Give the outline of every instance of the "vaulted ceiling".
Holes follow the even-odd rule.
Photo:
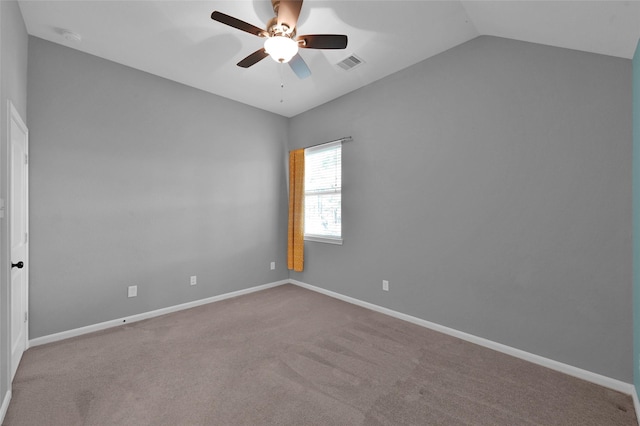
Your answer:
[[[298,34],[347,34],[349,42],[346,50],[319,50],[303,49],[300,53],[312,72],[311,78],[299,79],[286,64],[279,64],[267,58],[247,69],[237,67],[236,63],[262,46],[262,39],[212,20],[211,13],[217,10],[262,28],[274,14],[270,0],[198,1],[147,0],[143,1],[89,0],[82,1],[22,0],[20,6],[29,34],[284,116],[291,117],[481,35],[490,35],[630,59],[640,38],[640,1],[482,1],[361,0],[339,1],[305,0],[298,22]],[[362,60],[361,64],[346,71],[336,64],[353,55]],[[79,35],[80,41],[63,37],[65,30]]]

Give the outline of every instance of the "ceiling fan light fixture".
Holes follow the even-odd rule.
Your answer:
[[[264,48],[274,61],[281,63],[287,63],[298,53],[298,43],[289,37],[283,36],[268,37],[264,44]]]

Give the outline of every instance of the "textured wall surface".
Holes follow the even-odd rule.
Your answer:
[[[305,272],[290,274],[295,279],[630,383],[632,379],[632,188],[631,61],[587,53],[491,37],[480,37],[292,119],[288,133],[291,149],[350,135],[355,139],[343,147],[343,246],[306,242]],[[382,292],[382,279],[390,280],[390,292]]]
[[[285,159],[287,122],[284,118],[77,51],[32,37],[29,46],[29,81],[28,94],[31,140],[31,338],[54,333],[288,278],[285,253],[287,213]],[[138,285],[138,297],[127,299],[127,286]],[[197,286],[189,286],[190,275],[197,275]],[[276,261],[276,271],[269,271],[270,261]]]
[[[640,42],[639,40],[633,60],[633,153],[633,265],[633,317],[634,343],[633,360],[634,382],[637,392],[640,388]]]

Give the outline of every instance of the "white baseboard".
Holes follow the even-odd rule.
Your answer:
[[[12,391],[8,390],[5,395],[3,399],[2,404],[0,408],[0,424],[3,424],[9,405],[12,395]]]
[[[415,317],[344,295],[295,280],[288,280],[295,285],[350,303],[412,323],[485,347],[570,375],[629,395],[634,397],[634,404],[638,401],[634,385],[611,378],[537,355],[502,344]],[[637,404],[635,413],[640,413]]]
[[[131,323],[199,306],[267,289],[289,283],[288,279],[279,281],[253,287],[207,298],[181,304],[143,313],[121,318],[57,333],[36,338],[29,341],[29,347],[33,347],[66,339],[122,325],[126,323]]]
[[[170,313],[247,294],[290,283],[346,302],[378,312],[476,344],[573,376],[594,383],[632,396],[637,413],[640,413],[640,404],[634,385],[550,359],[444,326],[338,293],[292,279],[287,279],[237,291],[135,315],[36,338],[29,341],[29,348],[66,339],[97,331]],[[5,409],[4,403],[9,404],[6,396],[2,407]]]

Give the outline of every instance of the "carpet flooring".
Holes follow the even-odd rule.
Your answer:
[[[473,344],[291,285],[282,286],[123,326],[29,349],[24,355],[13,384],[13,396],[3,425],[447,425],[637,425],[631,397]]]

